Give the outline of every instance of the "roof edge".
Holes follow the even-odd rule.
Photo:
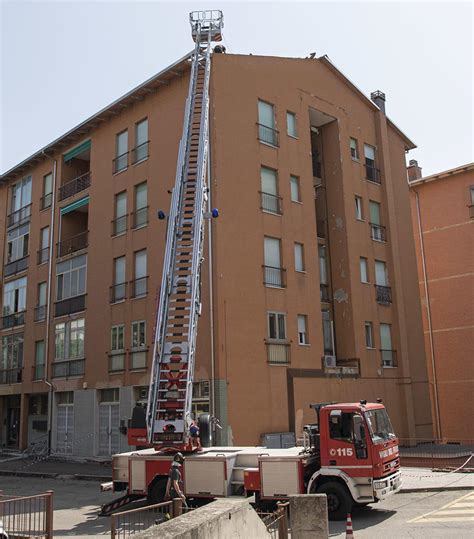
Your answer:
[[[412,186],[414,187],[426,183],[455,176],[455,175],[470,171],[470,170],[474,170],[474,162],[473,162],[450,169],[428,176],[417,179],[409,182],[410,187]]]

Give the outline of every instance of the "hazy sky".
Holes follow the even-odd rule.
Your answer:
[[[1,104],[0,171],[5,171],[180,57],[193,48],[187,16],[190,10],[217,8],[224,10],[225,24],[224,33],[227,52],[302,57],[314,51],[319,55],[325,54],[367,95],[378,88],[387,94],[387,114],[419,147],[407,156],[418,160],[426,175],[473,161],[473,4],[452,2],[231,2],[215,0],[211,2],[113,1],[92,2],[0,0],[1,70],[0,100]]]

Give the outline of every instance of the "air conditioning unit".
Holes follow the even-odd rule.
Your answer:
[[[336,356],[330,355],[325,355],[324,358],[324,367],[329,368],[336,367],[337,365],[337,361]]]

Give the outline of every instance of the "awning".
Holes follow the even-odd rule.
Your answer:
[[[83,152],[90,149],[91,147],[91,140],[87,140],[87,141],[74,148],[68,152],[64,154],[64,162],[67,162]]]
[[[89,202],[89,196],[87,196],[68,205],[62,208],[61,208],[60,212],[61,216],[73,211],[79,208],[88,204]]]

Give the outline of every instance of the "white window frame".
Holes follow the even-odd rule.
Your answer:
[[[389,287],[388,270],[388,269],[387,265],[385,261],[377,260],[374,261],[375,283],[378,287],[379,286]],[[379,278],[380,272],[376,270],[378,269],[376,268],[383,268],[383,274],[384,276],[383,281],[385,282],[379,282]]]
[[[21,368],[23,367],[24,345],[24,333],[15,333],[2,336],[1,344],[0,365],[0,369],[4,370]]]
[[[131,341],[131,351],[141,351],[146,349],[146,320],[138,320],[132,322]],[[137,342],[135,338],[135,334],[139,337],[142,332],[140,328],[143,328],[143,342]]]
[[[29,245],[30,225],[27,223],[9,231],[7,231],[7,264],[26,257],[29,253]]]
[[[74,297],[80,296],[85,294],[87,289],[87,255],[83,255],[58,263],[56,266],[56,291],[57,301],[62,301]],[[69,295],[65,295],[64,292],[65,285],[69,279]],[[82,271],[84,275],[83,284],[83,289],[80,285]],[[67,267],[69,264],[69,269],[58,272],[58,268]],[[75,280],[77,285],[73,294],[72,285]],[[83,261],[82,265],[73,266]]]
[[[291,200],[292,202],[301,203],[301,201],[300,179],[299,177],[294,175],[290,175],[290,192]]]
[[[71,360],[84,359],[85,355],[85,319],[82,318],[65,322],[61,322],[55,325],[55,361],[67,361]],[[61,335],[62,335],[62,349],[60,353],[58,353],[58,342]],[[77,350],[73,351],[75,347]]]
[[[374,343],[373,324],[371,321],[365,321],[364,325],[365,333],[365,338],[366,348],[369,349],[375,349]]]
[[[350,152],[352,160],[357,161],[359,161],[358,140],[353,137],[350,137]],[[352,144],[354,141],[354,145]]]
[[[305,265],[304,248],[304,244],[295,241],[294,246],[294,255],[295,271],[302,273],[305,273]]]
[[[307,323],[307,315],[298,314],[297,317],[298,345],[309,345],[308,333],[307,328],[308,324]]]
[[[3,316],[7,316],[12,314],[19,313],[26,311],[27,287],[27,277],[21,277],[21,278],[10,281],[4,284],[3,291]]]
[[[125,327],[124,323],[119,325],[115,325],[111,327],[111,349],[110,347],[111,352],[124,352],[125,348]],[[121,343],[121,347],[118,345]]]
[[[355,195],[355,210],[356,220],[363,221],[364,221],[363,214],[363,200],[361,196],[357,195]]]
[[[267,338],[269,342],[276,343],[280,343],[287,342],[287,334],[286,313],[282,312],[274,311],[267,311]],[[275,323],[276,337],[271,337],[270,325],[271,327],[270,320],[273,316],[275,319]],[[281,328],[279,323],[282,318],[283,320],[283,337],[280,332]]]
[[[368,265],[368,261],[367,257],[362,257],[361,255],[360,260],[360,277],[361,283],[367,284],[370,283],[369,276]],[[362,268],[364,267],[365,269],[365,276],[366,280],[363,279],[363,272]]]
[[[297,123],[297,117],[296,113],[289,111],[288,110],[286,114],[287,124],[287,135],[293,138],[298,138]],[[292,121],[289,121],[291,117]]]

